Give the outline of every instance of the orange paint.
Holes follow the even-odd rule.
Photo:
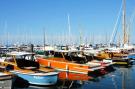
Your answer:
[[[93,78],[91,77],[86,74],[80,74],[76,73],[64,72],[60,72],[59,75],[59,79],[65,80],[63,79],[74,80],[80,80],[85,81]]]
[[[89,66],[87,65],[81,64],[70,62],[60,59],[60,61],[57,57],[56,59],[54,58],[42,59],[44,58],[37,58],[37,61],[42,65],[53,68],[58,69],[65,70],[70,72],[83,73],[87,74],[90,70]]]

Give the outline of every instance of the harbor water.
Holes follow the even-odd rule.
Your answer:
[[[12,89],[134,89],[135,77],[135,65],[130,66],[132,67],[114,67],[115,69],[115,71],[108,73],[107,74],[96,77],[93,77],[81,74],[75,74],[63,73],[62,76],[58,76],[60,77],[60,79],[56,85],[50,86],[39,86],[29,85],[28,82],[27,82],[23,80],[19,79],[12,84]],[[10,81],[0,81],[1,84],[2,82],[1,86],[5,86],[2,84],[8,85],[7,83]],[[1,87],[1,89],[11,89],[7,86],[4,88],[5,87]],[[67,75],[64,75],[65,74]]]

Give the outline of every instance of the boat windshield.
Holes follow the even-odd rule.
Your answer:
[[[34,61],[35,59],[36,58],[32,55],[24,55],[20,56],[16,56],[16,60],[29,60]]]

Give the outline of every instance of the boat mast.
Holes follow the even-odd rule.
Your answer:
[[[122,23],[123,35],[123,44],[126,44],[127,43],[126,30],[126,0],[123,0],[123,5],[122,18]]]
[[[5,20],[5,37],[7,41],[6,42],[7,48],[9,45],[9,33],[7,29],[7,22]]]
[[[135,15],[135,8],[130,18],[129,23],[127,26],[127,29],[128,33],[127,38],[128,42],[127,40],[128,44],[130,44],[130,40],[131,38],[130,33],[131,35],[131,29],[133,28],[131,28]]]
[[[69,45],[71,41],[71,30],[70,21],[70,17],[68,13],[67,17],[68,15],[68,25],[69,37],[69,43],[68,41]]]
[[[80,47],[83,43],[82,42],[82,30],[80,28]]]
[[[46,43],[45,38],[45,29],[43,29],[43,41],[44,51],[45,53],[45,41]]]

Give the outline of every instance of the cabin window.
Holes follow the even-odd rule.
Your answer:
[[[16,58],[17,60],[26,58],[23,56],[16,56]]]
[[[14,62],[14,59],[12,57],[8,57],[4,60],[7,62]]]

